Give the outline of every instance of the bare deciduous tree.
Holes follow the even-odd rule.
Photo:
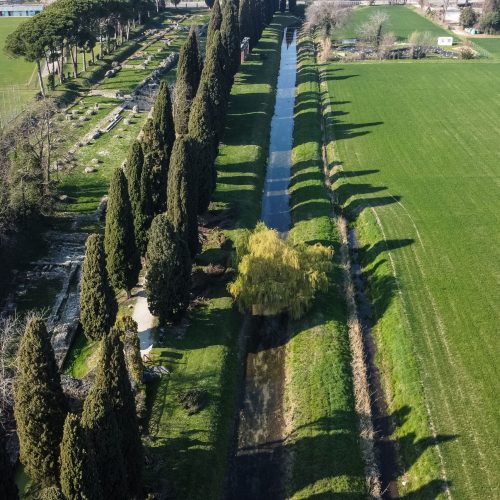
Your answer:
[[[378,11],[371,15],[368,21],[361,25],[358,31],[359,36],[362,40],[378,49],[382,41],[387,24],[388,26],[389,16],[384,12]]]
[[[322,51],[320,58],[324,60],[328,58],[331,46],[331,36],[333,31],[346,23],[351,11],[351,7],[344,2],[338,1],[319,0],[310,5],[306,10],[306,19],[305,28],[312,30],[318,29],[320,32],[322,47]]]
[[[419,59],[425,57],[430,50],[434,45],[434,41],[435,39],[431,33],[427,32],[413,32],[410,36],[408,40],[411,48],[411,55],[413,59]]]

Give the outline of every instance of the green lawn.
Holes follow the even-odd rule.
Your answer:
[[[496,59],[500,59],[500,38],[472,38],[471,41],[481,49],[487,52],[488,56]]]
[[[190,318],[190,325],[182,339],[175,339],[170,331],[164,344],[153,351],[157,361],[171,369],[171,375],[163,379],[150,395],[151,415],[148,426],[151,437],[148,441],[149,453],[154,460],[147,471],[147,480],[152,486],[165,477],[176,498],[220,498],[228,462],[240,369],[238,365],[237,340],[242,321],[241,315],[236,312],[224,283],[211,290],[205,303],[196,307]],[[232,227],[253,226],[260,216],[260,204],[267,153],[266,147],[274,101],[274,90],[279,63],[280,34],[283,26],[290,22],[290,16],[277,16],[264,33],[250,60],[243,64],[233,87],[224,142],[221,146],[218,161],[219,180],[214,205],[219,209],[232,208]],[[189,417],[178,401],[178,393],[194,387],[204,387],[209,393],[207,408],[195,415]],[[197,260],[205,264],[227,261],[228,253],[212,248],[208,244]],[[245,128],[241,127],[241,120],[245,120]]]
[[[395,437],[402,453],[404,480],[400,491],[425,499],[438,494],[448,480],[454,498],[482,499],[498,497],[500,466],[498,451],[500,442],[497,362],[500,352],[498,338],[500,291],[500,142],[500,100],[496,89],[500,76],[500,63],[441,63],[331,64],[324,69],[333,110],[328,119],[334,134],[336,158],[340,165],[331,173],[339,199],[358,231],[362,247],[361,255],[373,303],[378,362],[383,373],[391,412],[398,417]]]
[[[358,421],[354,407],[346,308],[342,292],[342,274],[336,257],[335,269],[331,277],[330,290],[315,300],[313,308],[302,320],[291,322],[291,339],[287,346],[286,366],[287,382],[285,391],[289,437],[287,443],[293,457],[287,498],[366,498],[365,480],[359,445]],[[318,74],[311,52],[313,43],[302,36],[299,40],[299,63],[295,109],[294,147],[292,153],[293,169],[290,189],[293,224],[290,237],[299,242],[319,242],[333,247],[338,255],[339,240],[332,214],[332,207],[325,188],[321,150],[321,119]]]
[[[429,32],[437,37],[440,36],[451,36],[451,33],[408,7],[404,6],[389,6],[360,7],[353,10],[352,16],[346,26],[340,30],[335,32],[333,36],[337,40],[347,38],[358,38],[358,28],[364,23],[367,22],[372,14],[376,12],[385,12],[389,17],[389,21],[386,30],[394,33],[399,40],[404,41],[415,31],[422,32]]]
[[[0,127],[5,122],[14,117],[31,98],[37,90],[37,81],[36,77],[35,64],[24,61],[24,59],[15,59],[8,56],[3,50],[6,38],[12,32],[25,20],[21,18],[0,18]]]

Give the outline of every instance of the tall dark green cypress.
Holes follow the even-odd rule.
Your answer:
[[[69,413],[66,418],[60,450],[61,473],[60,482],[62,492],[67,499],[76,500],[97,500],[102,498],[102,494],[98,475],[94,458],[94,454],[90,447],[90,443],[86,431],[82,428],[79,417],[75,414]]]
[[[239,25],[240,35],[242,39],[247,37],[250,38],[250,46],[253,47],[255,46],[258,40],[254,40],[255,33],[254,20],[252,12],[252,4],[253,0],[240,0],[239,9]]]
[[[42,318],[33,318],[28,324],[21,340],[17,356],[17,374],[14,384],[14,411],[20,445],[20,460],[30,477],[42,487],[57,486],[59,482],[59,446],[61,442],[66,411],[66,402],[61,387],[60,378],[48,332]]]
[[[255,41],[255,45],[256,45],[261,35],[263,30],[262,13],[262,7],[261,0],[251,0],[251,4],[252,16],[254,20],[253,26],[254,30],[254,34],[253,38]]]
[[[144,157],[141,143],[136,140],[132,145],[127,161],[125,172],[127,178],[129,197],[133,215],[133,219],[136,243],[140,255],[144,255],[146,250],[147,240],[147,231],[149,227],[151,214],[152,210],[149,208],[150,204],[150,197],[143,199],[142,184],[143,180],[146,182],[142,175],[143,171]]]
[[[221,6],[219,0],[215,0],[211,13],[207,32],[206,47],[208,47],[212,44],[214,35],[216,31],[220,30],[223,18]]]
[[[197,185],[198,199],[198,213],[201,214],[207,210],[216,184],[216,173],[214,162],[217,155],[218,143],[214,113],[210,104],[208,83],[204,82],[200,86],[199,91],[194,101],[189,123],[189,129],[190,135],[195,141],[192,151],[197,158],[196,163],[198,166],[198,181]]]
[[[112,286],[118,291],[124,289],[130,297],[130,290],[137,282],[140,269],[140,258],[135,241],[135,236],[131,204],[129,199],[127,182],[123,169],[119,168],[114,172],[110,187],[106,217],[105,236],[105,250],[107,261],[107,268]]]
[[[0,422],[0,499],[16,500],[18,497],[18,490],[14,478],[14,469],[9,459],[6,448],[6,434],[3,426]]]
[[[95,383],[104,389],[109,398],[111,406],[116,418],[121,437],[121,447],[124,460],[127,483],[127,489],[129,496],[134,497],[140,495],[142,487],[143,452],[136,412],[135,402],[131,387],[123,351],[123,344],[120,338],[120,331],[113,327],[109,334],[103,339],[102,350],[102,357],[96,375]]]
[[[237,7],[235,1],[236,0],[226,0],[223,9],[223,18],[220,31],[221,31],[222,42],[227,54],[227,64],[231,77],[230,81],[232,85],[233,77],[240,65],[240,38]]]
[[[167,205],[167,216],[173,227],[174,231],[178,233],[188,245],[192,256],[196,255],[199,249],[199,243],[197,217],[198,207],[198,168],[195,160],[194,151],[195,145],[190,137],[184,136],[180,136],[175,141],[170,164],[168,184]]]
[[[162,134],[164,146],[164,151],[167,158],[170,157],[172,147],[175,140],[175,128],[173,119],[172,100],[168,84],[166,81],[161,81],[158,94],[154,105],[153,118],[153,122],[157,123],[158,127]]]
[[[289,10],[290,12],[294,12],[296,8],[296,0],[288,0]]]
[[[177,319],[186,309],[189,303],[189,297],[191,274],[191,261],[189,249],[186,243],[175,231],[166,214],[160,214],[152,221],[146,259],[148,264],[145,289],[149,307],[152,313],[158,316],[161,326],[168,321]]]
[[[160,128],[160,123],[152,119],[148,119],[144,127],[142,142],[144,157],[143,170],[145,174],[143,181],[149,183],[148,189],[151,197],[151,207],[153,216],[164,211],[166,202],[166,186],[168,175],[168,164],[169,158],[165,151],[165,147],[163,134]]]
[[[121,434],[113,408],[105,388],[95,381],[86,398],[84,403],[81,423],[87,434],[91,448],[94,454],[99,481],[102,492],[102,499],[117,499],[127,498],[127,486],[124,460],[121,443]]]
[[[93,234],[88,237],[86,244],[86,250],[82,273],[80,300],[80,320],[86,337],[91,340],[97,340],[107,333],[115,321],[118,308],[114,292],[109,282],[108,273],[106,267],[106,260],[104,250],[104,240],[102,236],[97,234]]]
[[[284,13],[286,9],[286,0],[279,0],[279,9],[281,13]]]
[[[186,41],[181,49],[177,69],[177,76],[174,90],[173,113],[175,125],[175,130],[177,135],[186,134],[188,125],[191,104],[196,94],[200,80],[201,75],[198,39],[196,32],[196,27],[193,26]]]

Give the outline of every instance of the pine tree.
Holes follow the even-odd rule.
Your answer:
[[[148,189],[151,197],[152,216],[164,211],[166,202],[166,186],[168,174],[168,163],[169,159],[165,152],[165,147],[163,134],[160,129],[159,122],[149,119],[146,123],[143,129],[143,137],[142,142],[144,157],[143,171],[145,172],[144,181],[149,183]]]
[[[252,10],[252,4],[253,0],[240,0],[239,11],[239,25],[240,35],[242,39],[246,37],[250,38],[250,46],[253,47],[255,46],[258,40],[254,40],[255,32],[254,20]]]
[[[211,45],[213,41],[213,37],[216,31],[220,30],[223,18],[221,6],[219,0],[215,0],[211,13],[207,32],[206,45],[207,49]]]
[[[105,236],[105,249],[107,261],[107,268],[112,285],[117,291],[123,289],[127,291],[127,295],[130,296],[130,290],[137,282],[140,266],[140,258],[135,241],[135,237],[131,205],[128,194],[127,182],[123,170],[119,168],[114,172],[110,187],[106,217]]]
[[[6,448],[6,435],[2,424],[0,422],[0,498],[5,499],[14,500],[18,498],[18,490],[14,479],[13,468],[8,456]]]
[[[94,453],[97,471],[102,492],[102,498],[107,499],[118,499],[127,498],[127,487],[124,460],[121,444],[121,433],[108,395],[105,389],[95,382],[84,402],[81,423],[87,434],[91,448]]]
[[[168,321],[177,319],[186,309],[189,303],[190,278],[191,274],[191,259],[187,245],[174,230],[172,225],[165,214],[159,214],[153,221],[151,227],[147,253],[147,259],[148,265],[145,290],[151,312],[159,317],[160,325]]]
[[[102,497],[99,480],[93,453],[90,447],[88,437],[86,431],[82,428],[79,417],[75,414],[69,413],[66,418],[60,450],[61,473],[60,482],[62,492],[67,499],[76,500],[96,500]]]
[[[200,56],[196,28],[193,26],[186,41],[181,49],[177,69],[177,75],[174,93],[174,104],[173,111],[175,126],[176,135],[186,134],[188,125],[191,104],[196,94],[200,80],[201,73],[200,64]]]
[[[192,139],[186,136],[180,136],[175,141],[171,159],[168,183],[167,206],[167,216],[173,227],[173,228],[188,245],[192,257],[199,251],[199,244],[197,218],[198,200],[198,190],[197,186],[198,176],[196,161],[193,161],[194,146]]]
[[[101,361],[97,371],[95,383],[104,390],[109,397],[111,406],[116,418],[121,437],[121,447],[124,460],[127,483],[127,490],[131,497],[140,494],[142,486],[142,475],[143,453],[136,412],[135,403],[126,366],[123,350],[123,344],[119,337],[120,331],[113,327],[110,332],[103,340]]]
[[[59,445],[61,441],[66,410],[66,403],[60,383],[60,378],[48,332],[41,318],[33,318],[28,324],[21,340],[17,356],[17,374],[14,385],[14,409],[18,435],[20,443],[20,460],[25,467],[27,472],[35,482],[44,487],[58,485],[59,479]]]
[[[88,237],[86,244],[86,251],[83,266],[80,299],[80,320],[86,337],[91,340],[97,340],[107,333],[115,321],[117,310],[118,309],[114,291],[110,285],[108,275],[106,268],[106,260],[104,250],[104,240],[102,236],[97,234],[93,234]]]
[[[223,44],[227,54],[227,65],[231,78],[230,82],[232,86],[233,75],[237,72],[240,64],[240,38],[237,7],[236,7],[235,0],[226,0],[223,9],[223,18],[220,30]]]
[[[134,228],[136,243],[140,256],[145,254],[147,243],[147,233],[150,223],[150,213],[148,213],[148,209],[150,198],[147,201],[142,199],[142,186],[143,176],[142,178],[144,159],[143,152],[141,143],[136,140],[132,145],[127,162],[125,172],[127,178],[129,195],[133,216]]]

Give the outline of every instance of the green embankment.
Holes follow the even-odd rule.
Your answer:
[[[161,347],[154,349],[155,360],[171,369],[171,374],[161,381],[150,396],[152,408],[149,424],[150,438],[147,445],[153,463],[146,474],[151,485],[163,477],[177,498],[220,498],[224,484],[224,479],[228,462],[239,374],[237,344],[242,318],[235,310],[223,282],[210,290],[205,302],[194,309],[185,336],[179,339],[170,332]],[[290,22],[290,15],[275,16],[272,24],[267,28],[252,55],[242,66],[233,86],[224,141],[221,146],[217,164],[219,175],[215,204],[219,210],[231,208],[232,228],[253,227],[259,218],[262,188],[266,163],[269,131],[275,97],[274,90],[279,66],[281,33],[284,26]],[[208,406],[198,414],[189,416],[177,400],[179,393],[194,387],[202,387],[208,391]],[[207,245],[197,261],[204,264],[223,262],[229,257],[226,252]],[[234,231],[228,230],[226,235],[233,235]]]
[[[287,443],[292,455],[291,475],[287,490],[289,498],[366,498],[365,480],[359,445],[358,423],[354,405],[346,308],[342,292],[342,274],[336,257],[335,267],[331,277],[329,291],[316,299],[313,309],[302,320],[291,323],[291,338],[287,347],[286,370],[286,412],[290,433]],[[292,155],[293,167],[290,190],[293,227],[289,236],[298,242],[319,243],[331,246],[338,251],[339,239],[332,213],[332,207],[325,187],[321,151],[321,118],[318,74],[313,55],[312,41],[303,34],[299,39],[297,90],[295,107],[294,144]]]
[[[469,39],[474,45],[478,46],[481,52],[485,52],[490,57],[494,59],[500,59],[500,38],[473,38]]]
[[[348,38],[355,38],[359,37],[359,28],[363,23],[367,22],[372,15],[377,12],[381,12],[387,14],[389,18],[385,30],[394,33],[398,40],[402,41],[407,40],[410,35],[415,31],[422,32],[428,32],[435,36],[452,36],[453,34],[415,11],[411,8],[404,6],[390,5],[380,6],[367,6],[354,9],[352,13],[351,17],[345,27],[333,33],[336,40]]]
[[[329,91],[332,109],[327,119],[335,140],[335,158],[339,164],[331,174],[341,204],[357,229],[362,248],[361,257],[372,301],[375,325],[373,331],[378,347],[378,360],[396,429],[393,436],[401,452],[400,492],[412,498],[447,498],[443,490],[447,483],[454,498],[480,499],[497,497],[499,480],[498,373],[494,360],[500,355],[498,336],[500,289],[498,285],[500,255],[499,138],[500,101],[492,89],[500,77],[500,63],[416,63],[328,65],[322,69]]]

